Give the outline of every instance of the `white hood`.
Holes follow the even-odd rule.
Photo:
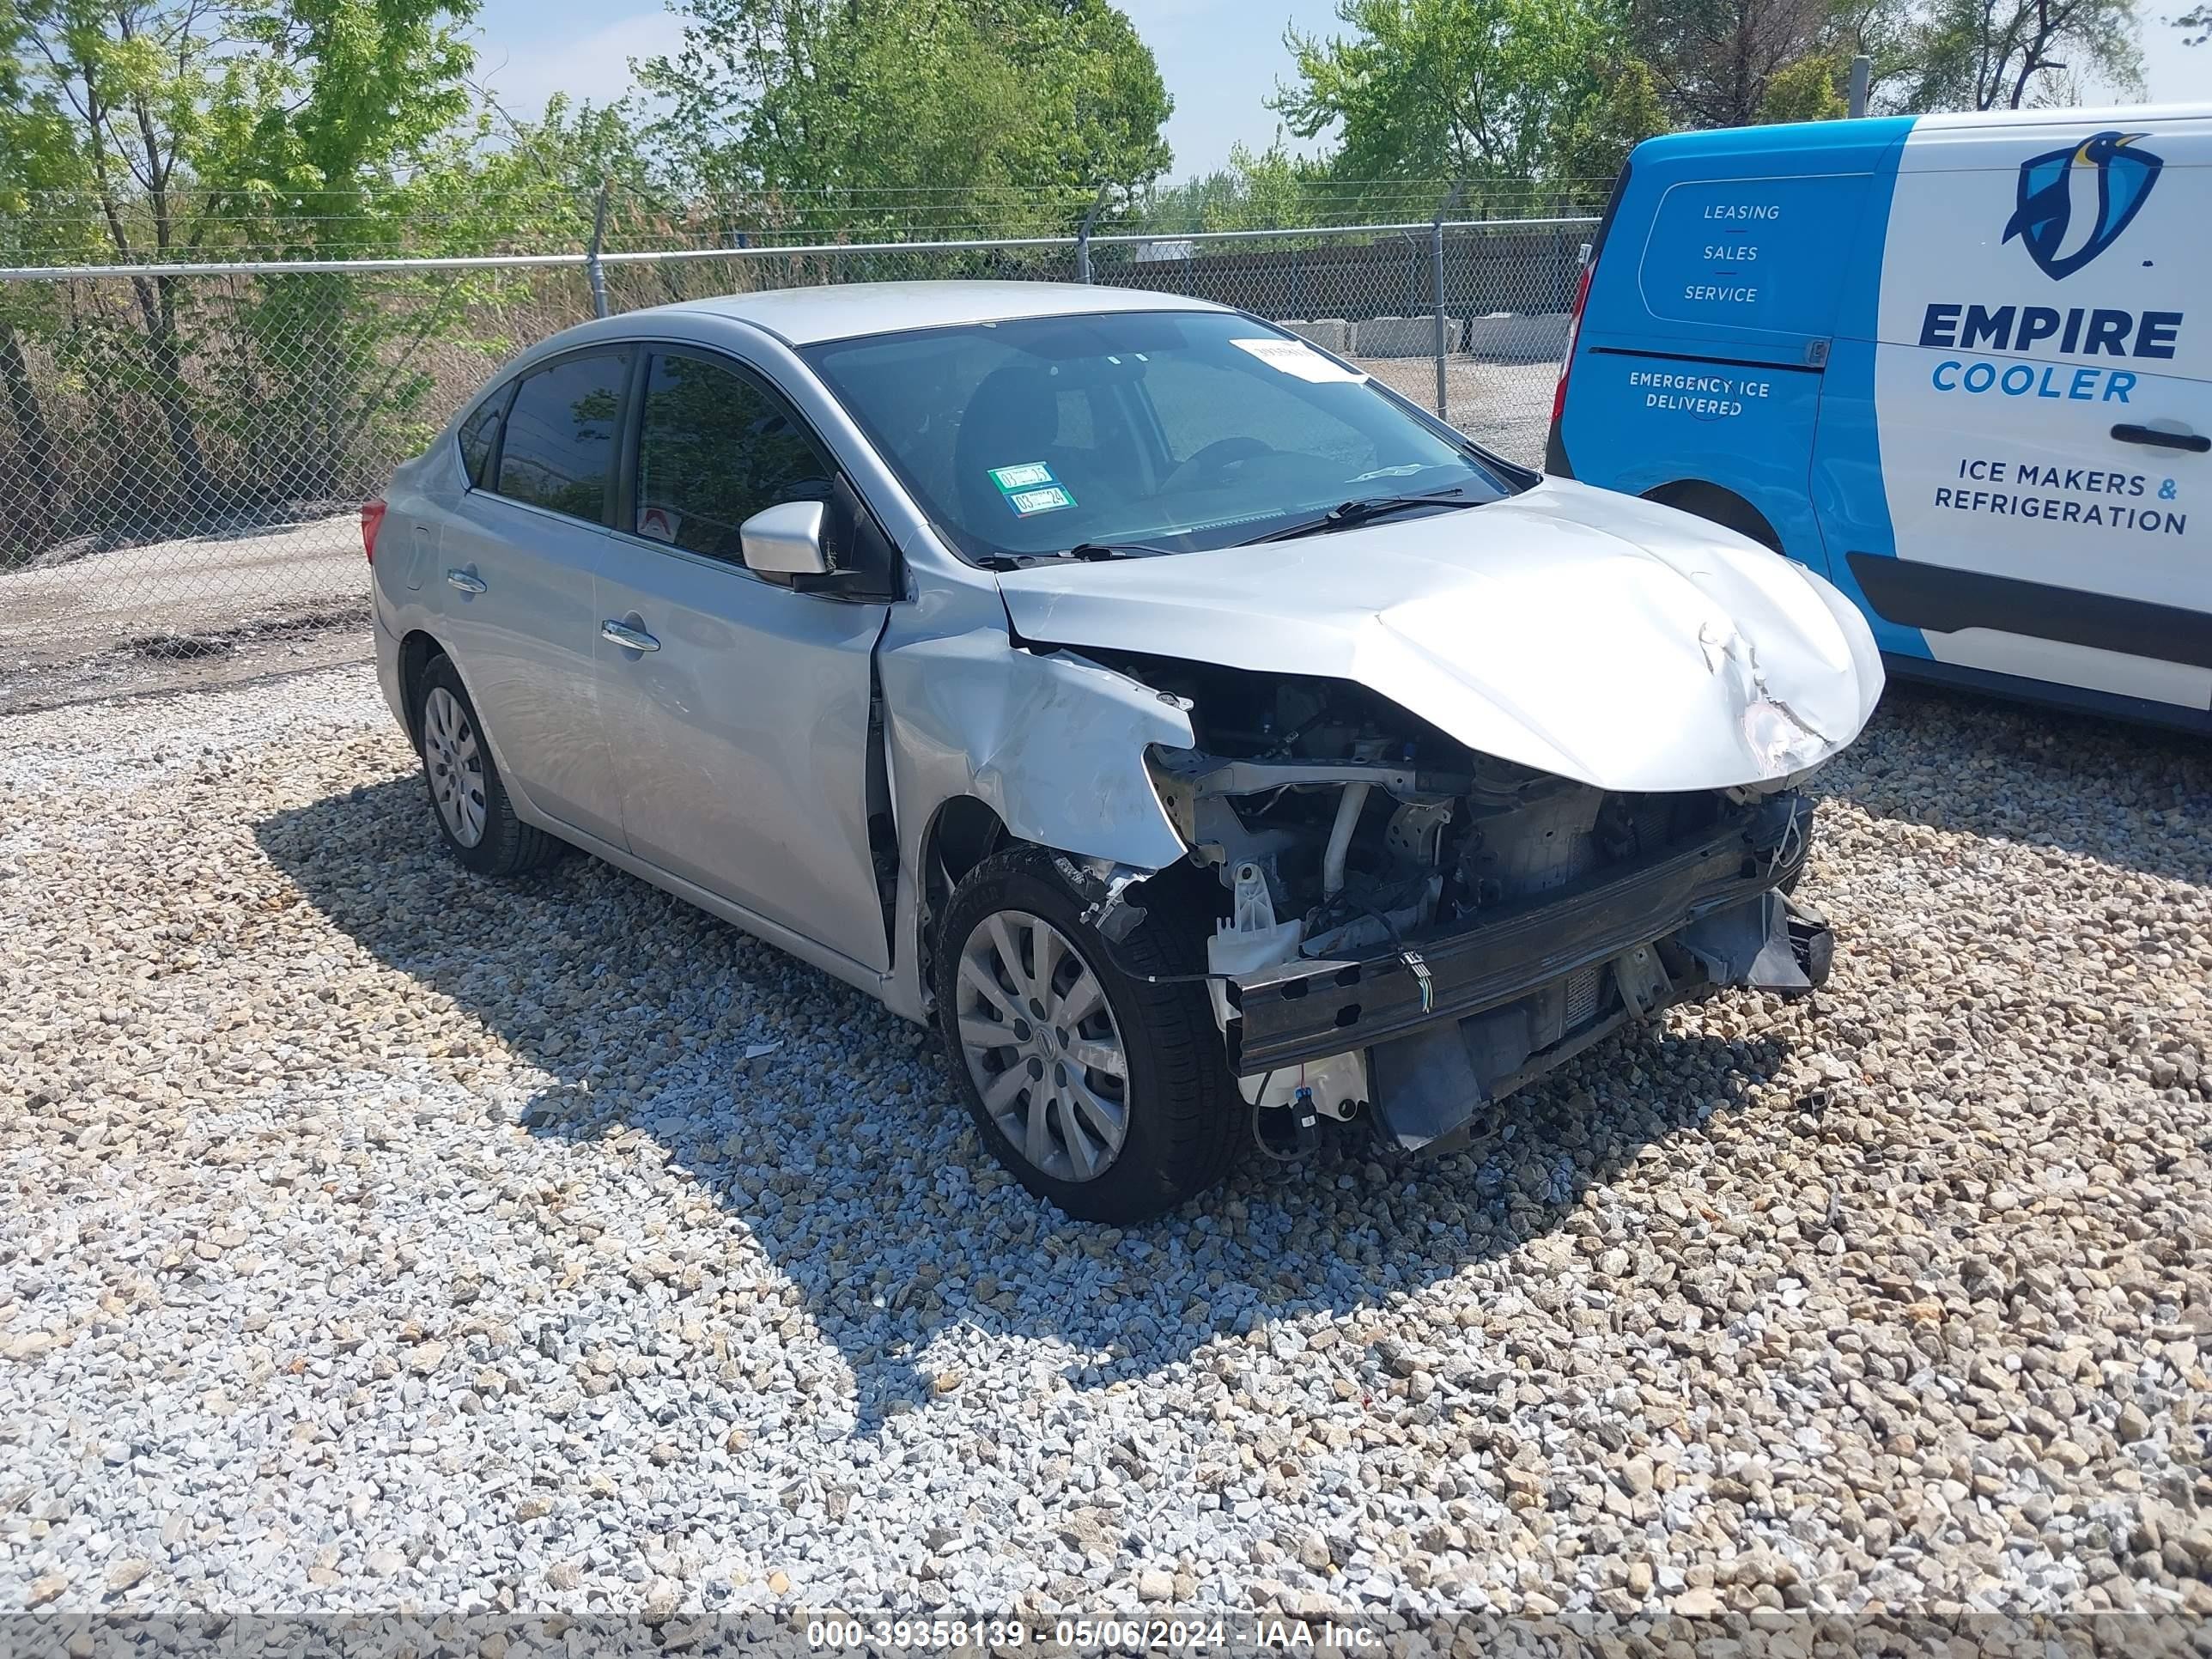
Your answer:
[[[1200,553],[1033,567],[1000,576],[1006,605],[1018,635],[1032,642],[1136,653],[1254,671],[1354,680],[1412,711],[1474,750],[1613,791],[1663,793],[1778,780],[1819,763],[1852,740],[1868,719],[1884,683],[1878,653],[1863,617],[1826,582],[1743,538],[1677,511],[1563,481],[1552,481],[1492,504],[1290,541]]]

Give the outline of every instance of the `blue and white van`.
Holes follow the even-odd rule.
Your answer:
[[[1618,182],[1588,260],[1555,403],[1547,470],[1673,504],[1742,532],[1825,575],[1859,605],[1895,671],[2212,731],[2212,106],[1869,119],[1668,136],[1638,145]]]

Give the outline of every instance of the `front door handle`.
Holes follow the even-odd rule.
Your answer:
[[[483,579],[466,570],[456,568],[447,571],[446,579],[449,586],[465,593],[479,595],[488,591],[488,585]]]
[[[2212,451],[2212,437],[2187,432],[2173,432],[2136,423],[2118,423],[2111,428],[2111,436],[2117,441],[2199,453]]]
[[[617,620],[610,619],[602,622],[601,636],[611,642],[628,649],[641,652],[653,652],[659,649],[659,641],[642,629]]]

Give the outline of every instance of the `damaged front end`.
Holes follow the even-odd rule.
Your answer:
[[[1668,793],[1613,791],[1474,751],[1372,690],[1346,681],[1274,676],[1166,659],[1118,657],[1114,665],[1190,711],[1194,746],[1149,750],[1153,785],[1195,863],[1218,872],[1225,896],[1208,952],[1209,984],[1231,1066],[1271,1148],[1291,1153],[1311,1143],[1317,1116],[1349,1119],[1368,1106],[1382,1139],[1404,1151],[1454,1149],[1494,1129],[1504,1096],[1624,1024],[1723,986],[1802,994],[1825,980],[1833,946],[1824,921],[1786,896],[1807,860],[1814,811],[1796,774],[1736,787]],[[1093,873],[1102,905],[1126,904],[1122,891]]]

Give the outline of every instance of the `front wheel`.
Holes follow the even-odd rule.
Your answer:
[[[1081,917],[1081,907],[1041,849],[1024,848],[985,860],[958,884],[937,934],[938,1021],[972,1117],[995,1156],[1031,1191],[1079,1218],[1121,1224],[1152,1218],[1214,1186],[1228,1170],[1243,1113],[1201,985],[1150,983],[1150,976],[1195,973],[1200,929],[1160,904],[1124,940],[1110,945]]]

